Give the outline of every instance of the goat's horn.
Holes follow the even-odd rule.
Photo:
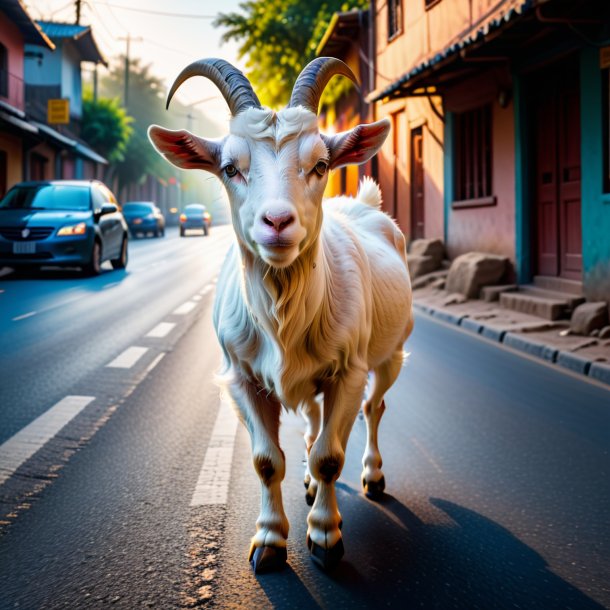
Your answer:
[[[319,57],[310,62],[301,72],[294,85],[290,101],[287,107],[292,107],[301,105],[317,115],[319,103],[323,91],[332,77],[336,75],[344,75],[358,85],[358,81],[350,68],[342,61],[336,58],[330,57]]]
[[[167,109],[173,96],[181,84],[193,76],[203,76],[211,80],[218,88],[227,102],[233,116],[250,107],[262,107],[248,79],[234,66],[225,60],[216,58],[209,58],[196,61],[184,68],[174,82],[169,92],[166,104]]]

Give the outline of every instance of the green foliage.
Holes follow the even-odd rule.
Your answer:
[[[100,98],[95,102],[90,95],[86,95],[83,100],[82,130],[81,136],[112,163],[122,161],[125,157],[125,153],[133,131],[131,126],[132,120],[121,106],[118,99]]]
[[[214,26],[227,28],[221,40],[240,42],[239,53],[241,57],[247,56],[247,74],[263,104],[275,108],[285,105],[289,100],[294,81],[304,66],[316,56],[315,51],[334,13],[368,6],[368,1],[364,0],[286,0],[248,0],[240,4],[240,12],[221,13],[214,22]]]

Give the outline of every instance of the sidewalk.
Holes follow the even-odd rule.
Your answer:
[[[457,325],[466,330],[480,335],[488,340],[496,341],[515,349],[609,385],[610,388],[610,338],[604,339],[568,334],[569,321],[565,320],[553,322],[534,316],[506,309],[499,306],[498,302],[487,302],[475,299],[470,301],[460,295],[449,294],[444,290],[428,285],[413,290],[414,308],[441,320]]]

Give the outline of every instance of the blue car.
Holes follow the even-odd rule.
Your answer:
[[[211,216],[204,205],[200,204],[190,204],[185,207],[179,219],[180,225],[180,236],[184,238],[187,230],[195,230],[202,231],[204,236],[208,236],[211,223]]]
[[[144,201],[140,202],[126,202],[122,208],[122,212],[128,225],[131,236],[142,235],[152,233],[154,237],[164,236],[165,232],[165,218],[160,210],[153,202]]]
[[[109,260],[114,269],[125,269],[128,258],[128,227],[112,192],[100,181],[56,180],[22,182],[12,187],[0,202],[0,265],[16,268],[23,266],[34,267],[47,266],[80,267],[89,275],[99,275],[103,261]]]

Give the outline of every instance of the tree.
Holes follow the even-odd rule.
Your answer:
[[[220,13],[213,25],[227,28],[221,40],[240,42],[239,57],[247,56],[247,74],[263,104],[276,108],[288,103],[294,81],[304,66],[315,57],[315,50],[334,13],[338,11],[346,11],[352,8],[365,8],[369,2],[364,0],[307,0],[249,0],[240,4],[240,13]]]
[[[88,94],[85,94],[83,101],[82,129],[81,133],[82,137],[112,163],[124,160],[125,153],[133,131],[131,124],[133,120],[120,105],[118,99],[102,98],[95,100]]]

